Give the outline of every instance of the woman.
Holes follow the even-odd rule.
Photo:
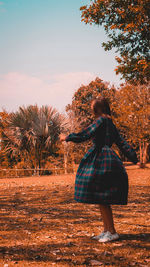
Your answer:
[[[138,162],[136,153],[133,149],[123,138],[119,133],[111,118],[111,113],[108,101],[102,97],[92,101],[91,107],[96,119],[91,125],[84,130],[78,133],[72,133],[67,136],[60,134],[60,141],[71,141],[77,143],[88,140],[92,138],[93,142],[93,146],[84,156],[81,161],[77,172],[75,184],[75,200],[78,202],[92,204],[99,204],[99,205],[104,227],[104,231],[99,235],[93,237],[100,242],[107,242],[117,240],[119,236],[115,229],[113,219],[111,205],[127,205],[128,193],[128,176],[121,160],[111,147],[114,142],[127,158],[135,164]]]

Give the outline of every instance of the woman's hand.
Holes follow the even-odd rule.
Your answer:
[[[60,134],[59,137],[60,141],[65,141],[66,139],[66,135],[64,134]]]

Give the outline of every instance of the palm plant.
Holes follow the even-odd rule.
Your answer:
[[[0,123],[2,134],[2,141],[5,148],[6,153],[7,153],[13,157],[22,159],[23,158],[30,161],[30,166],[40,169],[42,163],[47,156],[51,155],[56,152],[56,143],[58,139],[58,135],[65,130],[66,124],[64,116],[57,112],[57,110],[47,106],[42,106],[40,109],[37,105],[33,106],[31,105],[26,108],[21,106],[18,111],[14,113],[11,113],[7,120],[7,127],[2,127],[2,120]]]

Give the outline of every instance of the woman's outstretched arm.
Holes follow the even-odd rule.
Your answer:
[[[124,155],[135,164],[137,164],[138,160],[137,155],[135,151],[129,143],[123,138],[121,134],[119,134],[118,130],[117,133],[115,144],[116,142],[116,144]]]
[[[103,119],[104,118],[100,117],[96,120],[89,126],[84,130],[78,133],[72,133],[68,135],[65,139],[66,142],[71,141],[77,143],[83,142],[88,140],[94,136],[98,127],[103,124]]]

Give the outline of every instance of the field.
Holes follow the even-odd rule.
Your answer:
[[[130,187],[129,194],[129,201],[127,206],[113,206],[114,219],[117,231],[120,235],[120,240],[115,242],[102,244],[91,239],[91,235],[98,234],[102,229],[102,223],[97,205],[87,205],[76,203],[73,198],[75,175],[33,177],[5,179],[0,179],[0,266],[8,267],[15,266],[107,266],[126,266],[150,266],[150,167],[140,170],[138,166],[129,166],[127,169],[129,176],[129,183]]]

